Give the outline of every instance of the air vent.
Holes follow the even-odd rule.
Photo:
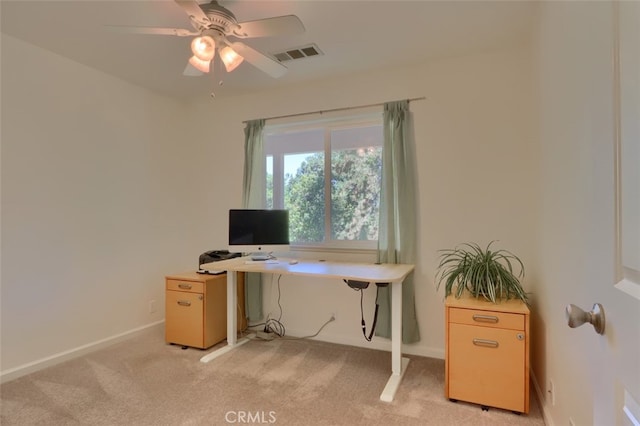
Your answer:
[[[318,47],[314,44],[288,49],[285,51],[272,54],[278,61],[283,62],[321,55],[323,54]]]

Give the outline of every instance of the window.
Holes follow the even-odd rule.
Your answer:
[[[329,248],[375,248],[377,244],[382,158],[383,130],[381,114],[266,127],[264,143],[266,160],[266,204],[268,208],[288,209],[290,220],[290,237],[292,245]]]

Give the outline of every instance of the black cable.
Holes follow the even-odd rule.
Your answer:
[[[363,299],[363,289],[361,288],[355,290],[360,292],[361,321],[361,325],[364,338],[368,341],[371,341],[374,333],[377,321],[378,311],[379,307],[378,302],[378,288],[376,288],[376,292],[375,309],[372,327],[370,331],[369,336],[367,336],[366,329],[366,323],[364,318]]]
[[[264,330],[266,332],[271,332],[275,334],[280,337],[283,337],[285,334],[285,327],[279,320],[271,319],[267,319]]]
[[[280,337],[285,336],[286,330],[285,326],[281,321],[282,316],[283,312],[282,306],[280,301],[281,297],[280,280],[283,275],[278,275],[277,283],[278,291],[278,295],[277,302],[279,309],[279,315],[278,319],[271,318],[270,319],[268,315],[265,322],[250,325],[249,327],[261,327],[265,333],[273,333]],[[273,282],[273,275],[272,280]]]

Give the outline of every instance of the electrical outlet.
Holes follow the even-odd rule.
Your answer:
[[[154,300],[150,300],[148,304],[149,315],[150,314],[152,314],[156,312],[156,301]]]
[[[555,386],[553,380],[549,380],[548,389],[547,391],[549,395],[549,399],[551,403],[552,406],[555,406]]]
[[[574,421],[570,416],[569,421],[569,425],[572,426],[576,426]]]

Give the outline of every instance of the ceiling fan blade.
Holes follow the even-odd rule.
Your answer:
[[[238,23],[238,28],[233,30],[233,35],[239,38],[250,38],[300,34],[305,32],[304,26],[298,17],[293,15],[282,16]]]
[[[185,76],[192,77],[202,76],[204,73],[197,69],[192,65],[188,62],[183,72],[184,77]]]
[[[277,61],[240,42],[230,43],[231,48],[248,62],[254,66],[272,77],[278,78],[285,74],[288,69]]]
[[[187,14],[191,19],[193,21],[197,22],[201,27],[206,27],[210,24],[210,20],[200,7],[197,1],[193,0],[174,0]]]
[[[107,27],[116,32],[139,34],[164,35],[181,36],[179,37],[192,36],[199,35],[200,33],[185,29],[175,28],[146,27],[128,26],[106,25]]]

